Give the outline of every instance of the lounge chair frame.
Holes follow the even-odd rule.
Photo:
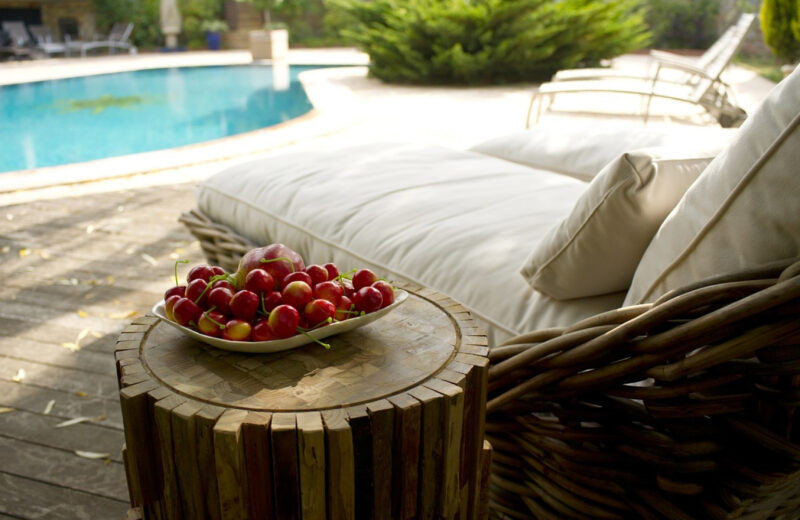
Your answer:
[[[651,77],[633,76],[622,74],[616,74],[592,80],[555,81],[543,84],[532,95],[526,118],[526,127],[530,127],[532,114],[536,105],[534,124],[538,123],[544,109],[550,106],[557,94],[615,93],[641,96],[644,103],[642,111],[645,123],[649,120],[653,97],[667,99],[700,106],[723,127],[737,127],[746,119],[746,114],[736,103],[729,86],[720,77],[735,55],[755,19],[753,14],[743,14],[729,37],[723,39],[720,48],[697,65],[659,55],[655,69]],[[668,73],[676,71],[686,74],[684,81],[678,84]]]
[[[74,42],[69,45],[79,50],[83,58],[87,57],[88,52],[94,49],[101,48],[109,48],[109,53],[114,54],[118,48],[126,50],[131,54],[137,53],[137,48],[129,41],[134,25],[133,23],[115,23],[106,38],[90,42]]]

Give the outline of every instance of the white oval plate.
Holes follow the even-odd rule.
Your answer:
[[[286,339],[258,342],[250,342],[232,341],[205,335],[170,320],[166,317],[164,299],[153,307],[152,312],[163,321],[195,339],[215,347],[225,350],[248,353],[272,353],[292,349],[313,342],[307,335],[299,334]],[[316,339],[321,340],[332,335],[350,331],[368,324],[380,318],[393,310],[407,299],[409,293],[400,289],[395,289],[394,293],[395,299],[392,304],[375,312],[331,324],[308,332],[309,335]]]

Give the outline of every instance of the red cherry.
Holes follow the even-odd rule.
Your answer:
[[[187,282],[190,282],[196,279],[201,279],[207,283],[211,277],[215,275],[214,271],[212,267],[208,265],[198,265],[190,270],[187,276]]]
[[[371,270],[367,269],[359,269],[353,276],[352,282],[355,290],[357,291],[364,287],[368,287],[377,281],[377,277]]]
[[[270,341],[278,339],[274,334],[269,326],[268,320],[264,319],[259,321],[253,326],[252,335],[252,341],[256,342],[265,341]]]
[[[251,291],[245,290],[241,290],[234,294],[230,301],[230,306],[231,312],[235,317],[248,322],[252,321],[254,318],[258,309],[259,302],[259,298],[257,294]]]
[[[350,312],[352,305],[352,300],[346,296],[342,296],[339,303],[336,308],[336,312],[335,317],[337,321],[343,321],[353,316]]]
[[[339,271],[337,266],[333,263],[326,263],[323,267],[327,270],[328,274],[328,280],[332,280],[338,276],[339,276]]]
[[[264,310],[270,312],[276,307],[282,303],[282,296],[280,292],[276,291],[273,291],[267,294],[262,294]]]
[[[226,322],[226,318],[222,313],[215,311],[208,311],[203,313],[199,319],[197,325],[198,331],[206,335],[213,337],[221,337],[223,330],[222,326]]]
[[[173,308],[173,314],[176,322],[185,327],[190,327],[196,324],[199,318],[202,313],[202,309],[190,299],[184,297],[176,301]]]
[[[313,286],[313,281],[309,274],[302,271],[297,271],[286,275],[281,282],[281,290],[285,289],[288,284],[295,281],[301,281],[305,283],[311,287]]]
[[[215,310],[227,316],[231,314],[230,303],[234,295],[233,291],[225,287],[217,287],[210,290],[207,295],[207,303],[209,307],[214,307]]]
[[[327,281],[329,277],[327,269],[322,266],[314,264],[306,267],[305,272],[311,277],[312,281],[311,287],[313,287],[318,284]]]
[[[254,269],[246,275],[244,288],[257,294],[261,293],[270,292],[274,289],[274,278],[265,269]]]
[[[207,293],[206,289],[208,284],[204,279],[196,278],[189,283],[185,292],[185,297],[195,302],[200,306],[205,308],[207,303]]]
[[[298,310],[304,309],[305,305],[312,300],[313,294],[310,285],[302,281],[292,281],[284,288],[281,294],[283,303],[293,306]]]
[[[225,323],[225,328],[222,333],[222,338],[233,341],[249,341],[252,333],[252,325],[247,321],[239,319],[232,319]]]
[[[211,266],[211,268],[215,276],[219,276],[227,274],[227,273],[222,267],[218,266]]]
[[[329,323],[329,319],[333,318],[336,312],[336,306],[328,300],[322,299],[315,299],[308,303],[304,309],[304,314],[311,329],[326,325]]]
[[[172,287],[165,292],[164,297],[165,302],[170,296],[177,295],[182,297],[185,296],[186,286],[184,285],[178,285]]]
[[[174,307],[175,303],[183,297],[176,294],[174,294],[165,299],[165,313],[168,319],[172,321],[176,321],[173,312]]]
[[[318,284],[313,288],[313,293],[315,298],[327,300],[336,305],[338,304],[344,294],[344,288],[338,282],[330,281],[326,281]]]
[[[381,308],[382,302],[382,296],[379,290],[371,286],[369,287],[363,287],[357,291],[354,297],[353,302],[357,311],[367,313],[373,312]]]
[[[385,281],[379,280],[372,284],[372,287],[377,289],[381,293],[382,299],[382,303],[381,308],[386,307],[390,305],[394,302],[394,290],[391,284]]]
[[[271,312],[268,320],[269,326],[275,336],[279,338],[287,338],[296,334],[300,317],[297,309],[289,305],[284,304],[277,307]]]
[[[217,280],[212,283],[212,289],[215,288],[223,287],[228,289],[232,292],[230,293],[235,293],[236,291],[235,287],[232,284],[232,283],[227,280]]]

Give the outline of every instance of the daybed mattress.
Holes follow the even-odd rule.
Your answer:
[[[389,279],[408,280],[443,292],[465,306],[490,329],[490,341],[497,342],[509,336],[531,330],[568,325],[593,314],[618,307],[625,294],[559,302],[534,291],[519,274],[521,264],[549,230],[568,214],[587,184],[579,180],[477,153],[427,145],[371,144],[326,153],[316,152],[313,160],[295,153],[245,163],[216,174],[198,187],[198,207],[217,222],[224,223],[258,243],[281,242],[301,253],[308,263],[336,262],[342,270],[364,266]]]

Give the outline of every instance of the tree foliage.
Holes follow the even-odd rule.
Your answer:
[[[673,48],[706,49],[718,38],[718,33],[716,21],[720,11],[720,0],[646,0],[647,21],[653,35],[653,45],[657,48]]]
[[[495,83],[546,78],[559,69],[595,63],[602,59],[644,47],[649,37],[638,0],[442,0],[335,0],[335,4],[346,10],[357,22],[357,27],[344,31],[344,36],[356,42],[370,57],[370,74],[388,82],[435,84],[462,84]]]
[[[778,57],[789,62],[794,62],[800,59],[800,3],[796,0],[764,0],[761,6],[760,17],[762,30],[765,42]]]

